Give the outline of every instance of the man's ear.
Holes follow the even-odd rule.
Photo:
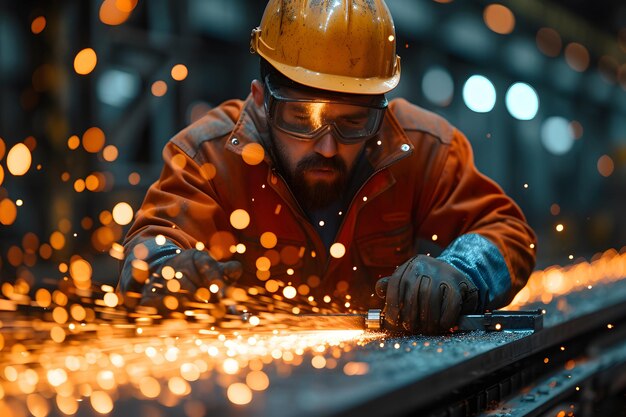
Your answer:
[[[252,81],[251,86],[251,92],[253,99],[255,103],[258,107],[262,107],[264,104],[264,86],[260,81],[256,79]]]

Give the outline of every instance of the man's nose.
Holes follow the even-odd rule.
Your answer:
[[[338,150],[337,141],[334,137],[331,129],[326,129],[316,141],[314,149],[317,153],[327,158],[330,158],[338,154]]]

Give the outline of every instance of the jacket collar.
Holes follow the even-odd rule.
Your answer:
[[[245,101],[240,115],[225,145],[227,149],[239,155],[241,155],[245,147],[251,144],[259,144],[265,149],[264,159],[270,166],[272,165],[271,148],[271,144],[269,138],[269,130],[264,111],[256,106],[251,94],[250,94]]]
[[[379,170],[390,165],[408,155],[415,149],[393,113],[393,108],[391,104],[387,111],[379,134],[367,143],[365,149],[365,154],[374,169]],[[273,163],[269,130],[264,111],[255,104],[250,94],[245,101],[241,114],[226,143],[225,148],[237,154],[241,155],[246,146],[253,143],[261,144],[265,151],[264,159],[271,167]]]
[[[365,151],[368,158],[375,170],[379,170],[392,164],[410,154],[415,148],[401,127],[393,112],[393,106],[391,102],[381,126],[379,134],[368,142]]]

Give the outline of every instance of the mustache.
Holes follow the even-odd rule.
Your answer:
[[[332,158],[327,158],[318,154],[314,154],[305,158],[298,162],[296,169],[297,171],[302,172],[307,170],[318,169],[329,169],[337,171],[341,173],[346,173],[347,169],[346,163],[341,158],[337,156],[333,156]]]

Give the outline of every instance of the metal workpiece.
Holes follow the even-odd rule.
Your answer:
[[[537,331],[543,329],[543,311],[541,309],[530,311],[494,311],[481,314],[461,316],[456,330],[461,332],[474,331],[498,332],[503,331]],[[380,309],[370,309],[365,313],[342,313],[310,314],[294,315],[288,323],[294,328],[316,330],[325,329],[350,330],[364,330],[374,332],[385,331],[384,312]]]
[[[543,329],[543,318],[544,314],[542,309],[538,309],[534,311],[512,311],[496,310],[482,314],[461,316],[458,326],[460,331],[482,330],[487,331],[525,331],[529,330],[536,331]]]

